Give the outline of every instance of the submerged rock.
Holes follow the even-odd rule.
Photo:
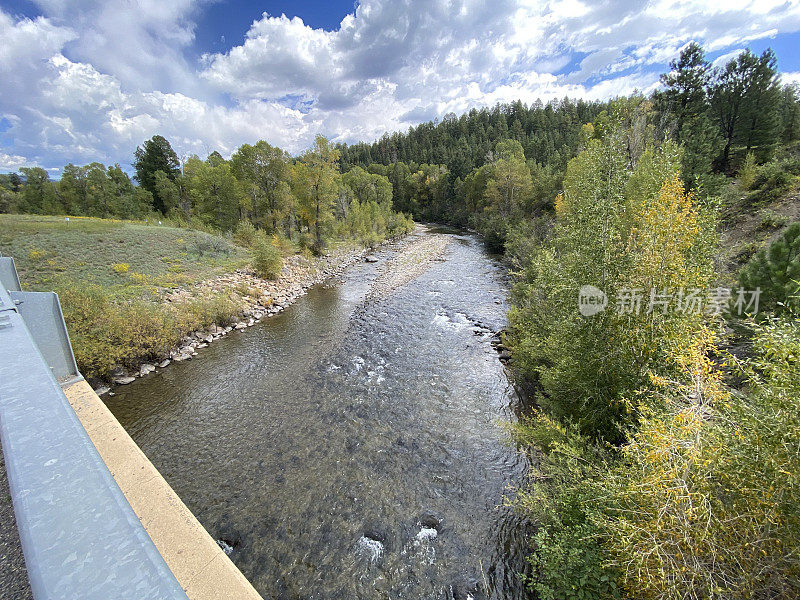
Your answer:
[[[364,260],[368,263],[374,263],[378,262],[378,258],[372,255],[367,255]]]
[[[432,529],[439,532],[441,525],[441,520],[436,516],[432,513],[423,513],[418,520],[418,524],[422,527],[428,529]]]

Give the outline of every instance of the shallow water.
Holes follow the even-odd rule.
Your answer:
[[[491,598],[514,599],[525,597],[517,573],[525,568],[523,526],[512,510],[502,507],[503,495],[523,477],[526,461],[509,446],[499,421],[513,419],[518,400],[482,326],[494,331],[504,327],[506,286],[502,270],[473,236],[453,234],[445,259],[382,302],[363,303],[369,284],[392,251],[381,251],[379,264],[356,264],[340,279],[315,288],[280,315],[217,341],[194,358],[131,384],[105,402],[212,536],[223,541],[233,560],[265,599]]]

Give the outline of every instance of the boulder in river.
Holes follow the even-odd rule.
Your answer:
[[[156,368],[155,366],[151,364],[146,363],[141,365],[140,370],[140,374],[143,376],[153,372]]]
[[[116,378],[113,380],[115,384],[120,385],[126,385],[131,383],[136,380],[135,379],[135,378],[130,376],[126,376],[124,377],[120,377]]]
[[[158,366],[159,368],[163,368],[167,367],[170,363],[171,362],[170,359],[164,359]]]
[[[378,262],[378,258],[372,255],[367,255],[364,260],[368,263],[374,263]]]

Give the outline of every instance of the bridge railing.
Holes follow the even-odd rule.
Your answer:
[[[0,257],[0,435],[12,499],[34,599],[136,600],[147,599],[167,600],[188,598],[129,505],[58,384],[80,379],[56,294],[22,292],[12,258]]]

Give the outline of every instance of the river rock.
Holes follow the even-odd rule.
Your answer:
[[[473,578],[461,578],[453,583],[451,586],[452,596],[455,600],[469,600],[473,599],[478,591],[478,587],[479,583],[477,579]]]
[[[125,369],[124,368],[120,366],[116,366],[113,370],[110,371],[110,376],[113,378],[117,378],[126,377],[127,373]]]
[[[511,352],[508,350],[502,350],[499,355],[499,359],[502,361],[506,361],[510,359],[511,357]]]
[[[240,322],[235,325],[235,329],[238,330],[242,330],[246,328],[247,326],[244,322]]]
[[[203,341],[207,344],[213,343],[214,339],[213,335],[207,335],[204,339]]]
[[[140,366],[140,374],[143,376],[153,372],[156,368],[155,366],[151,364],[146,363]]]
[[[131,383],[135,381],[135,377],[127,376],[126,377],[122,377],[116,378],[113,380],[115,384],[120,385],[126,385]]]
[[[208,347],[208,344],[204,342],[197,345],[197,348],[200,349]]]
[[[163,368],[167,367],[170,363],[171,362],[170,359],[164,359],[158,366],[159,368]]]
[[[94,390],[97,395],[101,396],[110,392],[110,388],[105,386],[101,387],[99,387]]]
[[[177,362],[181,362],[192,358],[192,355],[188,353],[182,353],[176,356],[175,356],[173,360]]]
[[[418,524],[423,527],[429,529],[433,529],[439,532],[441,525],[441,520],[437,516],[432,513],[428,512],[429,513],[423,513],[418,520]]]

